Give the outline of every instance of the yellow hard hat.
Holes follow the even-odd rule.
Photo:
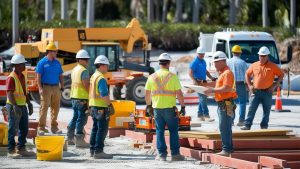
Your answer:
[[[232,48],[232,52],[235,53],[242,53],[241,47],[238,45],[234,45]]]
[[[54,42],[50,42],[46,47],[46,50],[56,51],[57,49],[56,44],[55,46]]]

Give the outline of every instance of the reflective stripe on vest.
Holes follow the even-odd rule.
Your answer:
[[[97,70],[96,70],[94,74],[92,76],[90,80],[90,84],[89,97],[89,106],[106,107],[108,106],[101,95],[99,90],[98,89],[98,85],[100,80],[104,78],[103,74]]]
[[[72,70],[71,77],[72,82],[71,87],[71,98],[83,99],[87,99],[89,98],[89,94],[88,92],[83,85],[81,78],[82,72],[88,69],[79,64]]]
[[[17,105],[25,105],[26,103],[26,95],[24,93],[22,86],[16,73],[15,72],[11,72],[9,76],[13,78],[15,83],[15,89],[13,93],[15,100]],[[12,104],[9,100],[7,97],[7,103]],[[27,94],[27,89],[25,89],[26,91]],[[27,88],[26,86],[25,84],[25,88]]]
[[[174,97],[176,96],[176,92],[171,90],[167,90],[166,87],[166,85],[168,82],[173,76],[173,74],[172,73],[168,73],[168,75],[162,80],[164,81],[161,81],[158,75],[156,74],[158,73],[154,73],[151,77],[153,79],[157,86],[157,89],[156,90],[152,90],[151,92],[152,96],[174,96]]]

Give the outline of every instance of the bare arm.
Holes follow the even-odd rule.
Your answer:
[[[150,90],[146,90],[145,96],[145,100],[147,105],[151,105],[151,91]]]
[[[12,104],[13,105],[17,105],[15,98],[13,94],[14,91],[7,91],[7,95],[8,99]]]
[[[189,75],[192,80],[195,81],[195,79],[193,75],[193,70],[191,69],[189,69]]]
[[[43,90],[41,89],[43,89],[41,81],[41,74],[37,73],[37,82],[39,90],[40,95],[41,94]]]
[[[86,90],[87,91],[89,91],[90,81],[89,79],[85,79],[81,81],[83,82],[82,83],[84,87]]]
[[[59,78],[60,82],[60,88],[63,89],[64,87],[64,79],[63,74],[60,74]]]
[[[211,76],[210,72],[206,70],[206,75],[212,80],[216,79],[215,78]]]
[[[181,90],[177,90],[176,93],[178,99],[181,106],[185,106],[183,94]]]

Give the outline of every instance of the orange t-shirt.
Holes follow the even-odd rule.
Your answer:
[[[222,71],[216,82],[216,86],[214,87],[218,88],[224,86],[228,86],[234,88],[234,76],[233,72],[228,68],[230,67],[226,67],[223,72]],[[215,100],[217,101],[221,101],[225,99],[233,98],[237,98],[237,95],[235,91],[231,91],[233,92],[215,92]]]
[[[270,61],[269,61],[265,64],[261,64],[259,61],[254,63],[247,69],[246,74],[251,77],[252,75],[253,77],[253,85],[255,89],[266,89],[272,86],[275,76],[279,76],[283,75],[283,71],[275,64]]]

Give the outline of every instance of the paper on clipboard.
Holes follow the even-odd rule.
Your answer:
[[[206,94],[203,92],[205,91],[209,88],[205,87],[196,85],[183,85],[186,87],[193,90],[198,93],[202,94]]]

